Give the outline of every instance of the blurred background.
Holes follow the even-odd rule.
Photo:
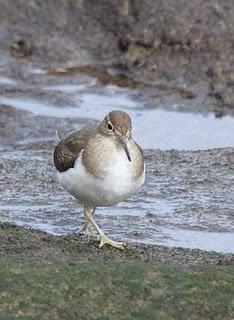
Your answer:
[[[139,194],[112,208],[100,208],[97,213],[103,229],[125,240],[173,246],[179,246],[227,252],[233,252],[234,173],[233,168],[234,158],[234,4],[232,0],[215,1],[211,0],[178,1],[160,0],[139,1],[135,0],[104,1],[82,0],[56,0],[50,1],[30,0],[0,1],[0,164],[1,176],[0,215],[1,221],[9,221],[59,234],[65,234],[78,230],[83,222],[82,206],[63,191],[56,181],[56,174],[52,161],[53,149],[57,142],[56,130],[62,131],[96,125],[112,109],[123,109],[131,115],[134,127],[134,137],[144,150],[148,171],[146,184]]]

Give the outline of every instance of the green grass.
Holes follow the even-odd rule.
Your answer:
[[[62,319],[66,320],[79,319],[125,319],[213,319],[234,319],[234,288],[233,284],[234,274],[233,266],[225,266],[194,267],[158,264],[154,264],[150,262],[131,261],[113,262],[97,262],[91,261],[87,262],[72,261],[68,262],[58,261],[35,261],[31,260],[23,261],[19,259],[3,259],[0,264],[0,320],[20,319],[24,320],[29,319]]]
[[[98,249],[98,242],[84,243],[74,236],[62,237],[55,237],[42,232],[28,230],[8,224],[0,224],[0,320],[26,319],[46,320],[70,320],[95,319],[106,320],[150,319],[207,320],[223,320],[234,319],[234,269],[231,257],[184,250],[171,251],[164,248],[159,248],[155,251],[151,248],[127,247],[123,252],[106,247],[102,250]],[[160,260],[166,258],[165,251],[170,260]],[[214,261],[225,265],[215,265]]]

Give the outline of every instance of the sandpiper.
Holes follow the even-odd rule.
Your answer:
[[[122,111],[115,110],[107,114],[101,123],[97,128],[92,130],[84,129],[76,131],[70,131],[62,137],[54,152],[54,163],[58,173],[58,179],[64,189],[76,198],[84,205],[84,214],[87,220],[83,228],[84,232],[92,226],[93,226],[100,236],[100,249],[105,243],[119,249],[123,249],[125,245],[121,242],[113,241],[104,234],[95,221],[93,215],[96,207],[101,206],[110,206],[126,199],[131,195],[137,192],[143,184],[145,180],[145,165],[142,150],[132,138],[131,134],[132,128],[132,124],[130,116],[126,113]]]

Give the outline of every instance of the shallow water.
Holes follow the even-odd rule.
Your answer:
[[[215,166],[221,162],[212,157],[206,160],[206,152],[197,158],[191,152],[186,160],[186,154],[181,154],[177,164],[172,161],[170,154],[152,156],[147,159],[148,171],[146,184],[140,193],[127,201],[110,208],[98,208],[96,215],[97,219],[104,230],[113,237],[132,241],[228,252],[234,252],[233,197],[230,186],[233,175],[228,166],[228,161],[216,171]],[[50,118],[59,122],[65,119],[83,119],[84,125],[87,119],[101,120],[106,113],[114,109],[121,109],[130,113],[134,126],[134,137],[144,149],[179,150],[191,150],[234,147],[234,119],[229,116],[217,118],[211,113],[202,114],[176,111],[184,101],[178,102],[171,106],[171,111],[165,110],[164,105],[157,104],[154,108],[147,106],[147,99],[139,99],[137,92],[111,85],[103,87],[97,84],[97,79],[83,76],[52,77],[38,69],[30,70],[30,77],[24,81],[0,76],[0,85],[11,89],[0,96],[0,103],[16,109],[29,112],[31,116],[39,116],[45,119],[51,130]],[[62,190],[55,180],[55,171],[51,163],[51,150],[47,153],[40,151],[30,150],[30,145],[56,139],[50,130],[42,133],[39,125],[32,129],[32,136],[21,137],[17,143],[27,149],[17,151],[1,152],[1,159],[6,168],[0,202],[1,214],[1,221],[10,221],[44,230],[56,234],[64,234],[76,231],[80,228],[84,220],[81,206]],[[153,150],[149,155],[155,155]],[[222,177],[227,177],[224,183]]]
[[[153,228],[145,225],[140,226],[136,224],[129,228],[129,222],[133,213],[133,207],[128,211],[123,207],[120,215],[116,208],[107,209],[111,212],[111,219],[105,219],[107,213],[105,209],[99,209],[99,224],[103,225],[106,232],[116,238],[128,242],[164,245],[171,247],[198,248],[203,250],[227,253],[234,253],[234,236],[233,232],[217,232],[196,230],[180,229],[176,227],[172,228],[158,226]],[[4,206],[0,206],[1,211],[12,212],[12,215],[2,216],[1,219],[2,222],[7,221],[13,222],[23,226],[36,228],[57,235],[65,235],[73,232],[77,232],[82,225],[78,222],[82,218],[71,214],[68,220],[69,211],[64,214],[64,207],[57,208],[57,205],[36,205],[24,206],[20,205]],[[57,219],[54,218],[52,213],[50,217],[41,213],[42,209],[44,211],[56,211]],[[143,214],[141,213],[134,218],[142,223],[144,217],[139,217]],[[126,219],[127,214],[128,225],[126,227],[119,219]],[[113,214],[118,220],[113,222]],[[121,233],[117,230],[121,227]]]
[[[172,111],[168,111],[161,109],[149,109],[141,107],[138,102],[132,99],[125,93],[117,93],[114,95],[92,93],[81,93],[77,100],[77,105],[72,107],[69,106],[61,107],[34,99],[21,97],[0,97],[0,103],[11,106],[15,108],[27,111],[35,115],[48,117],[63,118],[82,118],[87,119],[102,120],[107,113],[114,109],[120,109],[129,112],[132,118],[134,139],[145,149],[154,149],[169,150],[173,149],[180,150],[202,150],[214,148],[234,147],[234,118],[227,116],[220,118],[216,118],[211,112],[205,115]],[[64,92],[69,92],[65,84]]]

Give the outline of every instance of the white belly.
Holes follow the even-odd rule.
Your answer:
[[[71,168],[64,172],[58,172],[58,179],[62,186],[82,203],[93,206],[108,206],[126,199],[131,195],[137,192],[143,184],[145,179],[145,170],[138,179],[133,179],[131,167],[134,163],[129,162],[124,151],[122,152],[115,152],[106,164],[106,176],[102,179],[98,179],[94,176],[88,173],[82,163],[81,159],[82,153],[76,161],[74,168]]]

